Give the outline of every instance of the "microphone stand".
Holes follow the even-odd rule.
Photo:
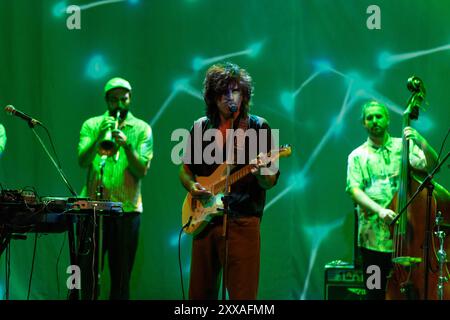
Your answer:
[[[431,232],[430,228],[431,224],[430,220],[431,218],[431,212],[432,194],[434,189],[434,185],[432,181],[435,175],[450,156],[450,151],[443,159],[425,179],[419,186],[416,191],[409,200],[404,207],[393,220],[390,224],[392,227],[400,217],[423,189],[427,187],[427,205],[426,210],[425,233],[425,242],[423,247],[425,260],[424,293],[424,300],[428,300],[428,284],[429,262],[429,252],[430,236]]]
[[[447,254],[444,247],[444,243],[446,235],[446,231],[441,230],[443,226],[448,228],[448,224],[443,223],[442,213],[438,210],[435,222],[438,230],[434,233],[439,240],[439,249],[437,253],[437,258],[439,265],[439,272],[438,283],[437,294],[438,300],[444,300],[444,285],[448,280],[447,276],[444,275],[444,269],[446,265],[447,259]]]
[[[101,277],[100,272],[103,268],[103,216],[98,214],[98,224],[96,220],[97,216],[96,211],[94,205],[93,220],[92,229],[94,234],[92,240],[94,245],[93,250],[92,256],[94,269],[92,295],[92,300],[97,300],[100,294]],[[96,201],[104,201],[104,186],[103,182],[104,172],[104,168],[106,164],[107,156],[103,155],[100,162],[99,166],[100,170],[100,182],[97,187],[96,194]],[[97,246],[95,245],[97,242]]]
[[[226,296],[228,276],[228,215],[230,210],[229,206],[229,202],[230,198],[231,188],[229,179],[231,171],[231,164],[227,162],[227,166],[225,184],[225,191],[222,200],[224,206],[223,211],[223,227],[222,236],[224,240],[224,251],[222,285],[222,300],[225,301],[226,300]],[[227,137],[226,145],[228,150],[230,141],[233,153],[233,160],[235,156],[235,145],[234,140],[228,141],[231,138]],[[234,137],[233,131],[234,129],[234,119],[233,117],[230,119],[231,137]],[[234,115],[234,111],[230,108],[230,109]],[[228,159],[228,153],[227,156]]]
[[[49,152],[47,148],[40,137],[36,132],[34,126],[35,128],[36,123],[33,121],[28,122],[28,123],[31,129],[37,138],[40,144],[57,170],[59,174],[66,186],[74,198],[79,196],[77,194],[68,181],[68,180],[63,171],[57,163]],[[43,124],[39,124],[43,127],[48,131],[48,130]]]
[[[33,119],[27,122],[42,147],[57,170],[59,174],[72,196],[76,198],[78,195],[68,181],[68,180],[61,167],[57,164],[55,160],[50,153],[40,137],[35,130],[35,126],[39,124],[41,126],[49,133],[48,129],[40,122]],[[69,243],[70,259],[71,265],[78,265],[77,252],[75,241],[74,221],[71,218],[67,223]],[[79,300],[77,289],[69,289],[69,300]]]

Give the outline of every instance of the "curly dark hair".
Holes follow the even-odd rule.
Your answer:
[[[216,103],[218,98],[228,90],[230,84],[237,83],[241,92],[242,102],[240,113],[240,117],[246,117],[248,114],[250,106],[250,101],[253,90],[252,79],[246,70],[233,63],[228,62],[224,63],[216,64],[208,68],[204,82],[204,100],[206,104],[206,115],[216,128],[220,123],[219,111]]]

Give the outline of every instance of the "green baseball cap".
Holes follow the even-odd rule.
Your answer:
[[[132,89],[130,83],[126,80],[122,78],[118,77],[115,77],[111,79],[105,84],[104,90],[105,96],[108,91],[109,91],[116,88],[123,88],[128,90],[129,92]]]

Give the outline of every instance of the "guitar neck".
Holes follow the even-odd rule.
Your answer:
[[[246,176],[251,173],[253,165],[247,165],[230,175],[228,181],[230,186],[237,182]],[[276,160],[280,157],[288,157],[291,153],[291,147],[287,146],[277,150],[273,150],[265,155],[271,154],[266,161],[266,164]],[[211,191],[215,194],[226,191],[225,190],[226,179],[222,179],[212,185]]]
[[[251,171],[251,167],[250,165],[246,165],[246,166],[235,172],[229,176],[229,186],[230,186],[237,182],[241,179],[248,175]],[[213,186],[214,193],[217,193],[225,191],[225,188],[226,180],[221,180]]]
[[[398,194],[398,198],[396,211],[399,212],[399,210],[403,209],[408,201],[407,196],[408,189],[410,181],[409,176],[409,142],[402,132],[402,161],[400,175],[400,182]],[[405,234],[408,220],[406,214],[403,214],[400,218],[399,223],[397,227],[397,234]],[[403,129],[411,124],[410,123],[409,114],[403,115]]]

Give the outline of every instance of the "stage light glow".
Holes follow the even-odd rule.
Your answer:
[[[421,114],[418,120],[412,125],[416,128],[421,132],[429,132],[433,129],[435,128],[435,124],[433,120],[426,114]]]
[[[205,67],[218,62],[221,61],[239,56],[248,55],[252,57],[256,56],[260,51],[262,46],[262,42],[258,42],[251,45],[248,49],[221,55],[209,58],[195,57],[192,62],[192,67],[194,71],[198,71]]]
[[[179,234],[178,232],[170,236],[169,245],[172,247],[177,247],[178,245],[179,238]],[[183,243],[183,242],[186,237],[186,235],[183,231],[181,238],[181,243]]]
[[[94,79],[100,79],[104,77],[108,74],[110,73],[111,69],[107,64],[103,55],[97,54],[92,57],[88,62],[85,69],[85,73],[87,77]]]
[[[286,111],[291,112],[294,110],[295,104],[295,95],[291,92],[287,91],[283,91],[280,97],[280,101],[282,106]]]
[[[66,1],[60,1],[55,4],[52,9],[52,13],[54,17],[58,17],[58,18],[63,16],[66,12],[66,10],[67,6],[68,6]]]
[[[173,82],[172,89],[175,91],[180,91],[187,86],[189,86],[189,83],[190,79],[186,77],[177,79]]]
[[[344,127],[345,127],[343,122],[339,115],[335,115],[331,120],[330,123],[330,127],[334,128],[333,129],[333,134],[337,137],[341,136],[343,132]]]
[[[204,65],[204,59],[200,57],[195,57],[192,62],[192,67],[194,71],[198,71],[202,69]]]
[[[333,70],[333,68],[330,62],[326,60],[315,60],[313,63],[314,68],[315,72],[319,73],[328,72],[332,70]]]
[[[166,99],[162,105],[158,110],[157,114],[154,116],[150,122],[150,124],[153,128],[154,127],[164,112],[169,106],[172,101],[176,96],[178,94],[179,90],[173,90],[170,94]]]
[[[437,52],[450,50],[450,43],[445,45],[439,46],[434,48],[416,51],[398,54],[393,55],[387,52],[381,52],[378,58],[378,67],[381,69],[389,69],[392,65],[409,60],[419,57],[429,55]]]
[[[262,48],[263,43],[262,42],[258,42],[249,46],[249,48],[247,50],[248,53],[247,54],[251,57],[256,57],[260,52]]]
[[[392,56],[389,52],[385,51],[384,51],[380,53],[378,57],[378,67],[381,69],[387,69],[391,67],[393,63],[391,58]]]
[[[369,92],[373,91],[373,89],[374,81],[369,80],[361,76],[358,72],[352,71],[348,73],[347,72],[347,76],[350,81],[351,81],[352,85],[352,96],[354,92],[359,92],[360,94],[365,92]]]
[[[327,237],[332,230],[339,227],[343,225],[345,219],[343,218],[327,224],[325,224],[314,226],[308,226],[304,227],[304,230],[310,240],[312,244],[308,269],[303,288],[303,290],[299,298],[301,300],[305,300],[308,292],[309,284],[310,280],[310,276],[313,270],[319,248],[324,239]]]
[[[302,191],[306,187],[309,182],[309,178],[306,175],[304,171],[300,171],[292,174],[288,177],[289,185],[291,185],[293,191]]]

